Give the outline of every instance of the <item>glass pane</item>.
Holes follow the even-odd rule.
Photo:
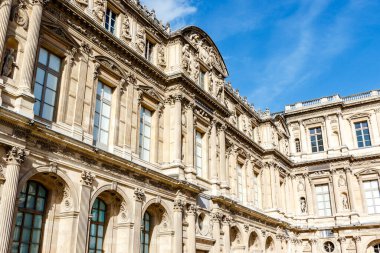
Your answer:
[[[110,106],[108,104],[103,103],[102,112],[102,116],[106,116],[108,119],[110,116],[111,109]]]
[[[34,229],[32,235],[32,243],[39,243],[40,240],[41,230],[37,229]]]
[[[40,105],[41,107],[40,101],[36,101],[34,105],[34,109],[33,107],[34,113],[35,115],[39,115],[40,111]]]
[[[106,206],[104,202],[103,201],[99,201],[99,209],[102,210],[106,210]]]
[[[29,245],[25,243],[21,243],[20,248],[20,253],[28,253],[29,251]]]
[[[145,126],[144,131],[144,135],[149,138],[151,137],[151,127],[149,126]]]
[[[92,211],[92,221],[98,221],[98,210],[94,209]]]
[[[32,227],[37,228],[42,228],[42,215],[35,215],[34,218],[34,226]]]
[[[98,238],[97,241],[97,246],[96,244],[97,248],[98,249],[102,249],[103,241],[103,239],[102,238]]]
[[[30,249],[30,253],[38,253],[39,248],[39,244],[32,244]]]
[[[56,94],[55,91],[52,90],[47,88],[46,91],[44,101],[46,103],[53,106],[55,105],[55,98]]]
[[[101,225],[98,226],[98,231],[97,236],[99,237],[103,237],[103,226]]]
[[[101,129],[104,130],[108,131],[109,129],[109,119],[105,117],[102,117],[101,120]]]
[[[99,222],[104,222],[105,220],[105,212],[103,211],[99,211]]]
[[[18,212],[17,214],[16,221],[16,225],[20,226],[22,224],[23,214],[24,213]]]
[[[20,228],[21,227],[16,226],[14,232],[13,241],[19,241],[20,237],[20,231],[21,233]]]
[[[46,190],[44,188],[40,187],[39,186],[38,195],[38,196],[42,197],[46,197]]]
[[[12,245],[12,251],[10,252],[14,253],[18,253],[18,247],[19,243],[17,242],[13,242]]]
[[[104,86],[103,90],[104,92],[104,96],[103,94],[105,100],[111,101],[111,95],[112,91],[110,87],[105,85]]]
[[[46,65],[47,63],[48,53],[45,49],[41,48],[39,53],[39,57],[38,61],[43,64]]]
[[[43,85],[44,81],[45,73],[45,71],[39,68],[37,68],[36,77],[36,82],[37,82],[42,85]]]
[[[50,122],[53,118],[53,115],[54,107],[49,105],[45,103],[43,107],[42,117],[45,119],[50,120]]]
[[[35,197],[30,195],[27,197],[27,201],[26,208],[29,208],[34,209],[35,201]]]
[[[102,89],[103,85],[102,82],[99,81],[97,87],[97,95],[101,95],[102,93]]]
[[[22,236],[21,241],[25,243],[29,243],[30,237],[31,229],[27,228],[24,228],[22,232]]]
[[[38,211],[44,211],[44,207],[45,199],[40,197],[37,198],[36,209]]]
[[[96,237],[90,237],[90,241],[89,245],[90,249],[95,249],[96,247]]]
[[[90,229],[90,235],[92,236],[96,236],[96,224],[91,224]]]
[[[50,54],[49,65],[50,68],[58,72],[60,71],[60,59],[56,56],[52,54]]]
[[[100,137],[100,142],[104,144],[108,145],[108,132],[102,131],[101,130]]]
[[[47,87],[53,90],[57,90],[57,88],[58,78],[55,76],[49,73],[48,74],[46,83]]]

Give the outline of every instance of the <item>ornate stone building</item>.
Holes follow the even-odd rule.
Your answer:
[[[191,253],[260,253],[304,253],[308,252],[373,253],[380,251],[380,198],[379,194],[380,162],[380,90],[347,97],[333,96],[286,106],[284,113],[259,112],[224,79],[229,75],[224,62],[212,39],[201,28],[189,27],[174,31],[156,19],[154,11],[150,11],[137,0],[2,0],[0,10],[0,48],[1,58],[0,101],[0,201],[0,252],[119,253],[123,252],[144,253],[186,252]]]

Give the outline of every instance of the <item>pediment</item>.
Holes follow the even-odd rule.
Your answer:
[[[160,103],[164,103],[164,100],[160,94],[152,87],[150,86],[140,85],[136,88],[144,93],[142,94],[150,98],[155,100],[155,101]]]
[[[285,134],[285,135],[289,135],[289,132],[287,126],[283,117],[279,115],[277,115],[274,120],[275,120],[275,124],[278,131]]]
[[[379,169],[371,168],[366,168],[354,174],[357,176],[365,175],[374,174],[379,174],[380,176],[380,171]]]
[[[126,79],[125,71],[113,60],[107,57],[103,56],[97,56],[95,57],[98,63],[105,68],[114,73],[122,78]]]
[[[51,22],[50,20],[43,20],[42,23],[42,28],[47,30],[49,32],[53,33],[55,37],[56,36],[59,37],[61,41],[63,41],[68,44],[72,47],[79,48],[80,46],[72,36],[61,26]]]

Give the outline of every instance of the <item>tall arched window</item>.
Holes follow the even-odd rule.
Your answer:
[[[105,224],[107,207],[105,203],[105,202],[98,198],[96,198],[92,208],[91,215],[92,215],[90,227],[89,253],[102,253],[103,251],[103,247],[105,231]]]
[[[40,183],[33,181],[28,181],[24,186],[20,193],[17,216],[12,245],[12,253],[36,253],[41,252],[43,224],[47,197],[47,190]]]
[[[378,244],[374,246],[374,253],[380,253],[380,244]]]
[[[296,138],[295,141],[296,152],[298,153],[301,152],[301,146],[299,138]]]
[[[145,212],[143,219],[143,221],[141,233],[141,248],[140,252],[143,253],[149,253],[149,246],[150,242],[152,217],[151,216],[148,212]]]

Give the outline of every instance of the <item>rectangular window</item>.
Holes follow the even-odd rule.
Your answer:
[[[153,60],[153,55],[154,43],[150,42],[152,41],[146,40],[145,53],[145,58],[150,62],[154,61]]]
[[[61,74],[61,59],[57,56],[43,48],[41,48],[39,53],[37,66],[34,87],[35,104],[34,105],[34,114],[42,118],[47,120],[52,121],[54,117],[55,107],[56,101],[59,82]]]
[[[323,140],[322,134],[321,127],[317,127],[315,128],[311,128],[309,129],[311,144],[312,151],[313,153],[317,152],[321,152],[324,151]]]
[[[366,147],[370,147],[371,145],[371,141],[369,129],[367,120],[362,122],[358,122],[354,124],[356,133],[358,147],[361,148]]]
[[[116,20],[117,16],[116,13],[111,10],[112,9],[107,8],[106,12],[105,23],[105,28],[114,35],[116,28]]]
[[[150,161],[150,154],[151,134],[152,113],[152,112],[146,108],[142,107],[140,113],[140,129],[139,146],[140,158],[146,161]]]
[[[243,202],[243,183],[242,170],[242,166],[239,164],[238,164],[236,169],[237,171],[237,193],[239,201]]]
[[[101,145],[108,146],[109,136],[110,123],[111,111],[111,105],[112,89],[108,86],[99,81],[97,86],[96,101],[95,114],[94,119],[93,142],[94,145]]]
[[[315,188],[317,200],[317,204],[318,214],[321,216],[331,216],[332,214],[331,204],[330,199],[329,187],[328,184],[324,184],[322,185],[316,185]]]
[[[204,88],[205,84],[205,75],[206,75],[204,71],[200,71],[200,73],[198,83],[201,88]]]
[[[195,149],[195,162],[197,174],[198,176],[202,176],[202,162],[203,164],[202,155],[202,151],[203,153],[202,146],[202,141],[203,137],[201,133],[197,131],[196,130],[195,144],[196,142]]]
[[[368,213],[371,214],[380,213],[380,195],[379,184],[378,180],[371,180],[369,181],[364,181],[363,183],[364,191],[367,207]]]
[[[253,195],[254,193],[254,206],[257,207],[258,207],[259,201],[258,199],[259,197],[258,185],[257,178],[258,176],[255,172],[253,179],[253,185],[254,189],[252,190],[254,190]]]

